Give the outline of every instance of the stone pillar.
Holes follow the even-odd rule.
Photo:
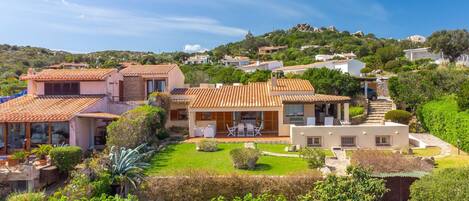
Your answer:
[[[195,135],[195,130],[194,130],[196,127],[196,116],[194,111],[188,110],[188,114],[189,118],[188,116],[189,131],[189,135],[190,137],[194,137]]]
[[[337,104],[337,118],[340,122],[342,119],[341,110],[342,104],[338,103]]]
[[[344,103],[344,121],[345,123],[349,123],[349,103]]]

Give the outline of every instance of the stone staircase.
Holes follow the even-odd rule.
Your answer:
[[[387,100],[378,100],[374,101],[370,101],[369,106],[368,115],[366,120],[365,120],[364,124],[380,124],[384,119],[385,113],[391,110],[392,110],[392,102]]]

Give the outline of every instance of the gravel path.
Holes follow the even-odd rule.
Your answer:
[[[433,135],[429,134],[423,134],[411,133],[408,135],[410,135],[424,142],[425,143],[429,146],[436,146],[441,148],[441,154],[434,157],[443,157],[447,156],[451,154],[451,148],[452,146],[448,143],[444,141]]]
[[[336,172],[337,175],[346,175],[346,169],[350,162],[348,158],[347,160],[346,153],[344,150],[333,150],[334,153],[337,158],[326,158],[326,165],[333,168],[334,172]]]

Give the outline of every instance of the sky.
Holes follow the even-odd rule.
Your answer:
[[[449,3],[444,1],[430,0],[324,0],[320,1],[316,0],[0,0],[0,43],[35,46],[80,53],[107,50],[125,50],[158,52],[169,51],[179,51],[196,52],[243,39],[248,30],[257,35],[279,29],[287,29],[299,23],[307,23],[316,27],[333,25],[340,30],[354,32],[360,30],[366,33],[373,33],[378,37],[399,39],[416,34],[427,36],[434,31],[444,29],[469,29],[469,0],[453,0]]]

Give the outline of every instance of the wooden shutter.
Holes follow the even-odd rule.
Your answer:
[[[177,120],[178,116],[178,111],[176,110],[171,110],[170,113],[170,120]]]

